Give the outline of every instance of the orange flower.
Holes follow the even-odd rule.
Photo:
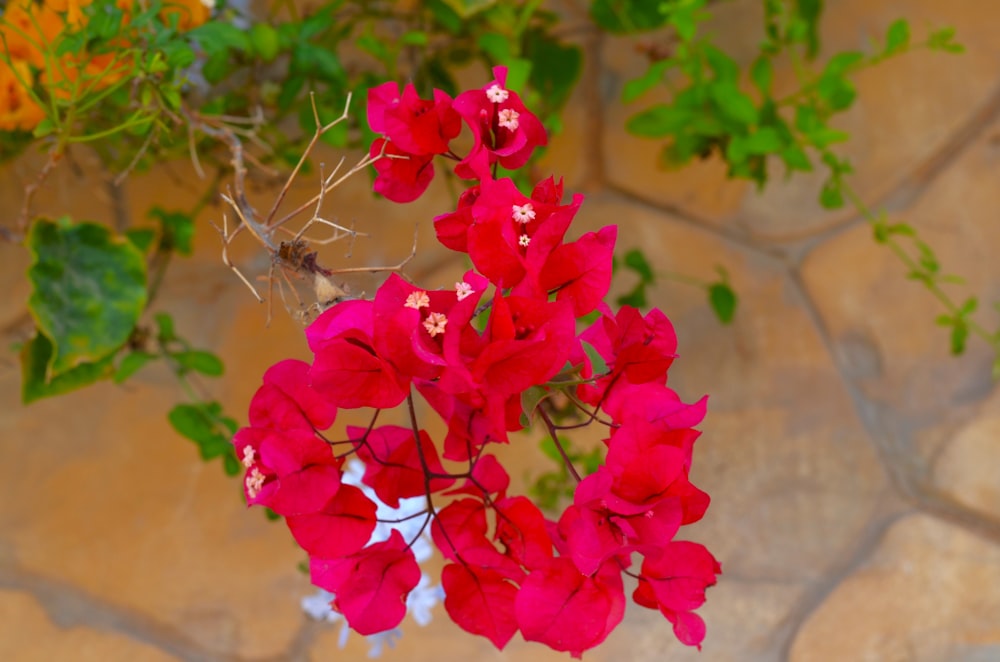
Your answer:
[[[30,0],[14,0],[8,4],[0,23],[0,37],[10,58],[26,61],[39,69],[45,66],[45,52],[51,52],[53,44],[69,23],[70,14],[61,14],[48,5],[39,5]],[[78,20],[82,20],[82,16],[77,5],[74,14]]]
[[[27,62],[16,60],[9,64],[0,57],[0,130],[10,131],[17,130],[30,131],[45,117],[45,113],[30,96],[25,84],[31,85],[31,72]]]
[[[200,26],[210,18],[212,4],[207,4],[202,0],[166,0],[161,15],[165,23],[169,23],[171,14],[179,16],[178,29],[184,31]]]

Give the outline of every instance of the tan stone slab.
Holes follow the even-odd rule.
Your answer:
[[[17,401],[17,381],[3,379],[0,436],[8,441],[0,474],[9,498],[0,503],[0,537],[9,559],[30,572],[66,583],[123,609],[131,609],[184,634],[195,645],[219,654],[276,655],[284,650],[302,621],[297,607],[300,577],[294,565],[302,558],[281,526],[266,522],[262,514],[245,512],[237,481],[224,477],[218,464],[203,466],[192,445],[176,436],[165,421],[166,410],[181,398],[177,388],[138,381],[125,390],[107,384],[21,409]]]
[[[33,598],[24,593],[5,591],[0,593],[0,619],[3,623],[0,633],[0,659],[22,662],[48,662],[54,660],[72,660],[76,662],[106,662],[110,660],[127,660],[137,662],[167,662],[178,659],[164,652],[117,633],[84,627],[63,628],[53,624],[45,612]]]
[[[871,556],[832,592],[804,625],[791,649],[790,662],[819,662],[847,660],[914,661],[990,660],[1000,658],[1000,593],[993,589],[1000,583],[1000,548],[956,528],[922,515],[912,515],[894,524]]]
[[[914,38],[919,40],[932,27],[953,26],[968,52],[960,56],[924,51],[913,52],[867,70],[856,77],[858,97],[854,108],[834,122],[834,127],[848,132],[852,139],[835,150],[850,159],[858,172],[852,182],[864,199],[877,200],[886,195],[909,174],[933,156],[962,125],[990,100],[998,84],[995,65],[1000,49],[991,29],[1000,19],[1000,5],[969,0],[945,3],[933,0],[844,0],[827,5],[822,24],[823,58],[840,51],[866,49],[871,41],[883,40],[887,27],[897,18],[908,18]],[[680,208],[700,221],[715,225],[724,224],[761,239],[785,239],[812,234],[852,215],[852,211],[824,212],[817,202],[825,171],[821,168],[813,175],[797,173],[788,183],[783,181],[783,166],[775,162],[771,181],[761,196],[746,184],[725,181],[723,167],[712,159],[675,172],[655,169],[660,142],[628,136],[622,129],[627,118],[639,110],[668,98],[663,92],[651,93],[627,107],[618,101],[622,84],[644,69],[643,59],[624,40],[609,38],[604,53],[608,94],[605,145],[606,171],[611,182],[647,199]],[[745,67],[752,61],[761,32],[759,2],[739,2],[712,7],[716,17],[708,29],[719,45]],[[795,79],[789,64],[778,62],[775,69],[775,90],[794,90]]]
[[[949,354],[949,331],[933,322],[945,310],[924,287],[906,277],[906,269],[889,249],[874,242],[870,226],[859,225],[831,239],[808,255],[802,266],[802,279],[836,347],[845,374],[871,402],[872,410],[886,434],[897,440],[904,452],[915,443],[926,455],[941,445],[995,387],[990,375],[991,352],[979,337],[969,337],[967,354],[956,359]],[[959,304],[973,294],[981,300],[977,319],[989,328],[997,319],[988,309],[1000,298],[1000,268],[993,251],[1000,240],[1000,226],[995,223],[1000,193],[993,180],[1000,157],[991,137],[1000,127],[996,122],[976,143],[970,146],[944,175],[926,190],[911,211],[890,220],[909,222],[937,254],[944,272],[963,276],[967,285],[943,285]]]
[[[1000,517],[1000,480],[998,476],[997,460],[1000,456],[1000,392],[996,392],[984,401],[979,412],[955,432],[949,444],[935,461],[933,477],[936,484],[959,501],[993,518]]]
[[[692,479],[714,499],[705,518],[684,535],[707,545],[723,564],[723,574],[704,612],[709,631],[704,650],[713,650],[710,659],[774,659],[776,653],[768,631],[786,618],[802,591],[852,551],[885,487],[883,473],[834,366],[781,263],[637,205],[622,204],[615,196],[592,196],[581,208],[582,231],[609,222],[620,222],[619,253],[639,246],[658,272],[669,270],[710,281],[716,263],[727,267],[741,303],[732,326],[720,326],[708,308],[703,291],[664,279],[650,292],[652,301],[672,319],[678,333],[680,357],[671,368],[670,383],[688,401],[709,393],[709,408],[695,452]],[[649,635],[651,651],[670,639],[669,629]],[[629,286],[624,275],[619,287]]]

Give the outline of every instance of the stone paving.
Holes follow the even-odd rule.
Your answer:
[[[706,517],[688,535],[709,545],[725,569],[702,611],[709,629],[702,653],[680,646],[660,616],[635,608],[605,644],[585,656],[592,662],[616,660],[979,662],[1000,660],[1000,391],[990,378],[990,352],[975,338],[962,358],[949,356],[946,331],[933,324],[937,305],[851,211],[824,213],[815,202],[818,180],[807,177],[772,183],[761,197],[743,183],[726,181],[719,163],[709,160],[673,174],[653,169],[657,146],[621,133],[628,109],[615,102],[622,81],[639,69],[640,56],[612,38],[590,40],[590,67],[544,166],[587,194],[577,233],[618,221],[620,250],[641,246],[661,269],[711,279],[717,263],[727,267],[741,302],[734,324],[720,327],[697,289],[665,281],[652,296],[677,327],[682,357],[671,371],[672,384],[688,400],[710,393],[710,408],[696,452],[693,480],[714,498]],[[166,370],[147,369],[123,388],[107,384],[26,407],[20,405],[16,355],[0,356],[0,660],[204,660],[235,661],[364,659],[368,646],[355,635],[341,652],[337,628],[306,620],[297,603],[311,588],[296,566],[303,558],[286,530],[243,506],[237,482],[199,461],[193,447],[168,430],[164,413],[183,396]],[[1000,185],[1000,3],[984,0],[833,0],[827,3],[824,45],[833,50],[862,47],[902,15],[919,35],[928,26],[953,25],[968,53],[958,57],[916,52],[862,74],[858,102],[840,125],[853,136],[845,149],[858,170],[851,181],[867,202],[913,224],[984,303],[1000,300]],[[207,223],[222,213],[215,207],[201,217],[195,257],[175,264],[159,299],[195,345],[209,347],[225,358],[228,374],[209,388],[229,411],[241,417],[265,367],[282,358],[306,355],[301,326],[279,310],[268,329],[265,311],[218,261],[218,238]],[[358,245],[351,263],[394,263],[408,253],[415,220],[419,220],[419,253],[408,272],[421,283],[447,284],[462,262],[433,248],[429,218],[452,205],[445,186],[434,186],[419,208],[372,201],[359,177],[336,193],[334,213],[376,236]],[[439,608],[426,629],[407,621],[402,640],[386,660],[563,660],[567,657],[515,639],[504,653],[456,629]],[[53,211],[71,204],[78,218],[108,218],[116,206],[139,216],[152,201],[182,207],[194,196],[180,187],[164,199],[165,173],[134,179],[115,196],[65,170],[50,185]],[[0,243],[0,324],[7,344],[25,337],[26,257],[21,249]],[[718,4],[714,29],[721,44],[747,59],[757,39],[742,28],[757,21],[757,0]],[[31,167],[22,164],[0,173],[0,199],[14,201]],[[237,256],[245,270],[263,274],[267,265],[248,243]],[[532,445],[512,453],[525,469],[541,459]]]

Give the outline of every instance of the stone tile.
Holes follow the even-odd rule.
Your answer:
[[[935,460],[933,467],[933,480],[941,489],[959,501],[991,517],[996,517],[1000,511],[1000,483],[997,479],[996,461],[1000,454],[1000,392],[996,392],[986,399],[978,412],[956,430],[951,440]]]
[[[245,513],[237,481],[225,477],[217,463],[204,467],[190,444],[175,435],[165,421],[166,410],[181,398],[177,388],[138,381],[126,390],[106,384],[21,409],[17,402],[17,382],[4,378],[0,392],[3,398],[2,437],[19,442],[9,447],[0,475],[9,495],[0,506],[0,539],[12,560],[27,571],[58,580],[165,624],[208,651],[273,656],[285,649],[302,620],[297,609],[299,554],[280,525],[267,523],[261,513]]]
[[[867,50],[872,42],[882,42],[888,26],[899,17],[909,20],[913,40],[920,40],[933,29],[949,26],[956,28],[958,41],[966,46],[967,52],[959,56],[923,50],[908,53],[863,71],[856,78],[858,95],[854,107],[835,122],[835,127],[847,132],[852,138],[835,149],[853,163],[857,172],[850,181],[864,200],[877,201],[945,145],[949,138],[994,95],[997,83],[995,63],[1000,50],[988,27],[1000,19],[1000,6],[964,1],[942,4],[933,0],[843,0],[827,5],[823,18],[823,57],[846,50]],[[760,237],[781,238],[806,235],[852,214],[848,211],[830,213],[821,211],[816,200],[824,177],[798,176],[786,185],[774,180],[762,196],[749,195],[739,223]],[[789,70],[775,76],[790,81]]]
[[[884,483],[881,470],[832,361],[779,262],[731,245],[714,235],[672,222],[669,217],[617,204],[610,198],[594,198],[583,205],[581,216],[594,226],[613,218],[621,222],[620,251],[641,246],[658,271],[670,270],[698,278],[713,279],[713,264],[722,263],[728,270],[741,302],[733,325],[725,328],[714,319],[702,290],[664,280],[652,293],[652,304],[660,307],[677,326],[680,356],[671,369],[670,382],[688,401],[709,393],[709,409],[695,453],[693,481],[712,495],[714,502],[705,519],[689,535],[706,543],[722,561],[724,571],[768,581],[808,582],[817,579],[853,542],[864,525]]]
[[[0,617],[5,625],[0,632],[0,659],[24,662],[47,662],[51,660],[72,660],[80,662],[104,662],[108,660],[128,660],[138,662],[167,662],[178,659],[164,652],[117,633],[83,627],[64,628],[54,624],[36,601],[26,593],[5,591],[0,593]]]
[[[636,49],[634,39],[606,35],[600,55],[602,62],[600,92],[605,104],[603,146],[604,169],[609,183],[649,201],[671,207],[711,225],[721,225],[737,213],[750,186],[747,182],[725,179],[725,163],[716,157],[694,162],[681,169],[663,170],[658,167],[658,156],[663,142],[633,136],[624,131],[625,124],[631,116],[655,104],[668,101],[669,97],[663,89],[652,90],[633,103],[623,104],[621,98],[624,83],[641,75],[646,69],[649,60]],[[715,17],[708,29],[739,62],[749,62],[756,47],[757,37],[746,30],[746,25],[761,25],[759,3],[741,1],[714,5],[712,11]],[[653,32],[643,39],[643,43],[663,45],[667,38],[666,32]]]
[[[956,358],[949,354],[948,331],[933,322],[944,309],[924,287],[905,277],[906,269],[888,248],[875,244],[868,225],[858,225],[831,239],[808,255],[801,268],[803,282],[831,337],[846,375],[872,403],[874,421],[904,449],[915,443],[929,453],[936,449],[995,387],[990,375],[991,353],[981,339],[970,336],[966,355]],[[944,272],[962,275],[967,285],[944,285],[959,303],[972,294],[980,299],[979,321],[987,326],[995,323],[995,317],[988,312],[992,302],[1000,300],[1000,268],[991,251],[1000,239],[994,211],[1000,204],[1000,194],[990,178],[1000,160],[1000,153],[990,138],[1000,127],[996,122],[975,144],[971,145],[942,177],[930,186],[910,212],[892,219],[909,222],[936,251]]]
[[[953,26],[968,52],[960,56],[924,51],[909,53],[865,71],[857,76],[858,99],[853,109],[835,121],[835,127],[850,133],[852,139],[837,150],[852,161],[857,172],[851,182],[865,200],[878,200],[946,143],[949,137],[993,95],[996,83],[995,61],[1000,52],[989,28],[1000,18],[1000,7],[967,1],[942,5],[934,0],[845,0],[827,5],[823,20],[823,58],[833,53],[867,48],[871,41],[883,39],[888,25],[899,16],[909,19],[915,40],[932,27]],[[818,204],[818,194],[824,177],[821,170],[814,175],[799,174],[783,183],[783,168],[777,163],[765,193],[758,195],[751,185],[724,180],[724,168],[712,160],[673,173],[655,168],[659,142],[627,136],[621,129],[626,119],[640,109],[667,98],[663,93],[650,94],[630,106],[618,103],[621,85],[643,68],[642,57],[612,38],[604,50],[607,108],[605,148],[609,181],[647,199],[681,208],[709,224],[726,224],[735,230],[765,239],[788,239],[812,234],[852,215],[852,211],[824,212]],[[716,18],[709,29],[743,67],[751,63],[760,31],[759,3],[731,3],[713,8]],[[776,63],[776,90],[794,89],[794,76],[788,64]]]
[[[942,522],[920,515],[912,515],[893,524],[870,557],[837,586],[801,629],[791,649],[790,662],[823,662],[830,660],[940,662],[955,660],[991,660],[1000,655],[1000,626],[995,615],[1000,611],[1000,594],[988,588],[1000,583],[1000,551],[996,546]]]

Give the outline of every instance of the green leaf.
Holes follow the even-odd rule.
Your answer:
[[[671,59],[665,59],[656,61],[650,65],[645,74],[639,78],[626,82],[623,88],[622,99],[623,103],[628,103],[634,100],[655,86],[663,79],[663,75],[676,63]]]
[[[780,157],[784,163],[789,172],[797,170],[807,172],[813,169],[812,163],[807,154],[796,144],[791,144],[780,153]]]
[[[224,21],[209,21],[187,32],[188,37],[198,42],[208,55],[232,50],[244,53],[251,53],[252,45],[250,35],[232,24]]]
[[[188,350],[174,353],[170,356],[186,371],[194,371],[209,376],[221,376],[224,371],[224,364],[217,356],[209,352],[200,350]]]
[[[954,37],[956,30],[952,27],[946,27],[932,33],[928,38],[927,43],[929,49],[956,54],[964,52],[964,46],[954,41]]]
[[[710,86],[712,97],[719,109],[725,116],[742,125],[755,125],[758,120],[758,113],[753,101],[738,88],[734,82],[719,82]]]
[[[823,0],[796,0],[796,6],[797,12],[804,22],[806,27],[805,36],[806,49],[807,57],[811,59],[815,57],[819,49],[819,20],[822,14]]]
[[[428,0],[424,3],[426,8],[434,18],[436,22],[450,32],[457,35],[462,31],[464,25],[461,16],[445,2],[442,0]]]
[[[563,461],[562,457],[558,450],[554,441],[551,437],[546,437],[539,443],[539,447],[545,456],[552,460],[561,464]]]
[[[749,154],[760,155],[764,155],[778,152],[784,147],[784,142],[778,131],[769,127],[762,127],[749,136],[745,138],[745,142],[744,147]]]
[[[509,40],[503,35],[495,32],[486,32],[478,36],[477,43],[478,47],[492,58],[495,62],[506,63],[512,56]]]
[[[604,374],[609,370],[606,362],[602,355],[587,341],[582,341],[581,344],[588,359],[589,359],[594,375],[600,375]]]
[[[95,362],[84,362],[57,375],[49,376],[47,368],[52,358],[53,346],[45,335],[38,333],[32,340],[25,344],[21,351],[22,373],[22,400],[26,405],[42,398],[63,394],[93,383],[111,375],[113,354]]]
[[[195,229],[194,220],[187,214],[183,212],[169,212],[157,206],[152,208],[148,213],[149,217],[160,221],[161,229],[160,248],[166,251],[175,251],[182,256],[191,256],[193,249],[193,240]]]
[[[148,363],[158,358],[158,355],[138,351],[127,354],[122,360],[114,374],[113,379],[114,383],[119,384],[123,382],[138,371]]]
[[[977,309],[978,305],[978,301],[975,297],[971,297],[963,303],[959,309],[958,314],[963,317],[967,317],[973,313]]]
[[[249,39],[254,51],[261,60],[265,62],[270,62],[274,60],[280,51],[280,40],[277,30],[269,24],[263,22],[253,23],[249,31]]]
[[[820,203],[826,209],[838,209],[844,205],[844,199],[841,187],[840,180],[830,177],[824,184],[821,190],[820,197]]]
[[[122,236],[113,236],[107,228],[93,223],[73,223],[66,217],[57,222],[39,219],[31,227],[26,241],[34,259],[28,273],[33,289],[28,306],[40,331],[52,342],[53,350],[47,374],[51,377],[86,362],[101,361],[127,342],[145,305],[147,297],[145,258],[138,248]]]
[[[631,134],[642,137],[661,137],[679,132],[686,127],[693,117],[693,113],[685,109],[671,105],[657,104],[629,118],[626,124],[626,130]]]
[[[961,318],[955,320],[950,336],[950,350],[953,355],[960,355],[965,351],[966,343],[969,333],[969,328]]]
[[[616,34],[625,34],[656,29],[663,26],[667,21],[667,15],[659,9],[661,3],[654,0],[592,0],[589,12],[593,21],[603,29]]]
[[[533,63],[529,75],[528,81],[531,87],[543,96],[545,105],[550,108],[562,108],[567,101],[582,72],[583,60],[582,50],[574,45],[561,43],[546,33],[538,30],[529,30],[524,36],[523,45],[525,57]]]
[[[722,324],[728,324],[733,320],[738,302],[737,296],[732,288],[726,282],[717,282],[709,285],[708,289],[709,303],[717,317]]]
[[[58,127],[52,119],[48,117],[44,117],[34,129],[32,135],[36,138],[40,138],[49,135],[57,130]]]
[[[125,231],[126,238],[143,253],[146,253],[156,237],[156,232],[150,228],[134,228]]]
[[[910,31],[908,22],[904,19],[898,19],[890,25],[887,32],[885,48],[883,54],[888,55],[904,50],[909,45],[910,37]]]
[[[159,342],[164,344],[169,343],[178,339],[175,331],[175,327],[171,316],[166,313],[158,313],[153,316],[158,328],[157,338]]]
[[[521,396],[522,418],[525,428],[529,425],[538,406],[543,400],[549,396],[549,391],[541,386],[534,386],[523,391]]]
[[[631,249],[625,255],[623,261],[625,266],[629,269],[637,273],[643,283],[654,283],[654,274],[653,270],[645,256],[640,249]]]
[[[770,92],[773,81],[773,66],[770,58],[764,55],[760,55],[754,62],[751,67],[750,72],[751,80],[764,97],[770,96]]]
[[[415,30],[406,32],[400,37],[399,42],[404,45],[411,46],[426,46],[429,42],[429,37],[427,33],[423,31]]]
[[[193,49],[187,43],[180,41],[170,41],[162,46],[168,68],[176,70],[183,69],[191,66],[196,61],[196,56]]]
[[[174,407],[168,414],[168,420],[177,432],[197,444],[202,458],[206,460],[232,453],[231,435],[235,428],[235,422],[221,414],[221,406],[216,402],[201,402],[193,404],[181,404]]]
[[[498,0],[441,0],[452,9],[461,17],[466,19],[478,13],[483,11],[496,4]]]
[[[646,295],[645,283],[640,282],[628,293],[618,297],[615,302],[621,306],[630,306],[639,309],[646,308],[648,303]]]

